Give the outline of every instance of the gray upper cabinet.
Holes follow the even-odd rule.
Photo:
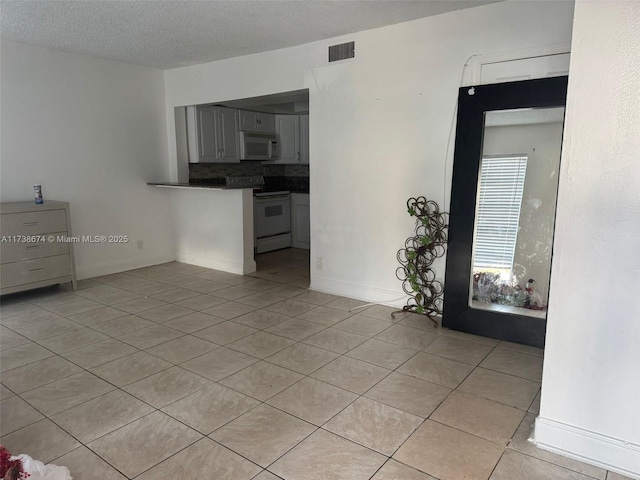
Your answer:
[[[278,135],[280,156],[276,163],[295,164],[309,164],[309,114],[304,115],[276,115],[276,132]]]
[[[239,110],[215,106],[198,106],[186,108],[189,157],[189,163],[232,163],[240,161],[239,134],[238,130],[239,122]]]
[[[266,133],[275,133],[276,129],[276,125],[275,115],[266,113],[240,110],[240,114],[239,129],[242,131],[252,131]]]
[[[300,121],[299,120],[300,131],[299,137],[300,156],[300,164],[309,164],[309,115],[307,114],[305,115],[299,115]]]

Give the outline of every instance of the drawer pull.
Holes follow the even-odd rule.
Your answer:
[[[38,222],[37,221],[34,221],[30,222],[23,222],[23,225],[26,226],[37,226],[38,224]]]
[[[31,269],[29,270],[30,274],[32,272],[37,272],[42,271],[45,269],[43,268],[37,268],[35,269]]]
[[[25,248],[26,250],[33,249],[41,248],[41,245],[30,245],[32,246],[28,246]]]

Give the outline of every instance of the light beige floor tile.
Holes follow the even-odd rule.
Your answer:
[[[463,340],[471,341],[476,343],[480,343],[484,345],[495,347],[500,343],[500,340],[495,339],[481,336],[459,331],[443,328],[441,333],[446,336],[457,338]]]
[[[66,466],[69,470],[73,480],[127,480],[124,476],[90,450],[85,447],[80,447],[65,455],[57,459],[52,463],[59,465]]]
[[[210,437],[239,454],[260,465],[266,467],[314,431],[317,428],[310,424],[264,404],[257,407],[214,432]]]
[[[11,397],[15,395],[12,391],[3,384],[0,384],[0,400],[4,400]]]
[[[394,325],[376,336],[375,338],[381,340],[417,350],[421,350],[426,347],[439,337],[431,332],[401,325]]]
[[[34,423],[45,417],[18,396],[15,395],[7,399],[0,401],[0,431],[2,435],[6,435],[10,433]]]
[[[540,387],[540,383],[481,368],[476,368],[460,386],[459,390],[527,411]]]
[[[634,480],[630,477],[624,476],[620,474],[613,472],[609,471],[607,476],[606,479],[607,480]]]
[[[390,369],[395,369],[419,352],[418,351],[379,340],[371,339],[350,351],[345,355],[355,358],[383,367]]]
[[[319,306],[324,305],[339,298],[337,296],[320,292],[308,290],[296,297],[296,300],[308,303]]]
[[[163,323],[195,312],[193,310],[180,306],[172,304],[165,305],[140,312],[138,316],[157,323]]]
[[[111,307],[103,307],[68,317],[72,320],[85,325],[90,326],[94,324],[129,315],[128,313]]]
[[[42,419],[42,420],[0,438],[0,443],[10,451],[15,454],[19,454],[24,453],[46,464],[59,457],[79,447],[80,443],[73,438],[48,419]]]
[[[196,312],[185,316],[174,319],[164,323],[165,326],[187,333],[192,333],[220,323],[225,322],[225,320],[214,316],[205,314],[200,312]]]
[[[71,375],[81,372],[81,368],[59,356],[55,356],[17,368],[2,374],[2,380],[9,388],[17,393],[21,393],[41,386]]]
[[[122,305],[128,302],[138,299],[143,298],[141,295],[131,292],[119,289],[118,291],[95,297],[94,300],[103,304],[111,306],[115,306]]]
[[[436,329],[431,319],[425,315],[413,313],[409,313],[406,317],[399,321],[398,324],[405,326],[424,330],[438,335],[442,333],[441,329]]]
[[[58,305],[48,306],[47,309],[59,315],[64,316],[69,316],[78,314],[102,307],[102,304],[88,299],[83,299],[80,297],[78,297],[78,301],[71,302]]]
[[[52,416],[51,420],[82,442],[87,443],[119,428],[152,412],[153,408],[136,398],[120,390],[114,390],[70,409]]]
[[[424,349],[425,352],[434,355],[473,365],[478,365],[489,353],[493,347],[475,342],[460,339],[444,335],[443,334]]]
[[[341,310],[323,307],[320,306],[315,308],[300,315],[297,318],[321,324],[327,326],[331,326],[351,316],[348,312],[341,311]]]
[[[267,358],[267,361],[300,373],[307,375],[320,368],[328,363],[338,357],[338,354],[306,344],[298,343],[287,348]]]
[[[238,285],[229,287],[216,291],[216,296],[223,298],[226,300],[236,300],[256,293],[256,289],[247,287],[243,285]]]
[[[109,294],[114,293],[121,291],[121,290],[115,287],[105,284],[101,284],[96,282],[93,286],[85,289],[80,289],[75,293],[78,295],[85,298],[92,299]]]
[[[15,331],[36,326],[42,322],[47,320],[63,318],[58,315],[44,309],[39,308],[36,310],[18,314],[8,317],[4,317],[0,318],[0,323],[4,326],[9,328]]]
[[[200,311],[222,304],[226,302],[226,300],[217,296],[209,295],[203,295],[193,296],[176,303],[177,305],[191,310]]]
[[[294,341],[279,336],[260,331],[227,345],[227,347],[247,354],[259,358],[264,358],[282,350],[295,343]]]
[[[256,307],[251,306],[235,302],[226,302],[203,310],[203,313],[209,314],[218,317],[228,320],[243,315],[252,311],[256,310]]]
[[[267,310],[293,317],[304,313],[313,309],[314,306],[304,302],[299,301],[295,299],[287,299],[267,307]]]
[[[270,291],[256,293],[246,296],[244,296],[236,300],[236,302],[245,304],[261,308],[266,307],[275,303],[285,300],[285,297],[280,296],[273,293],[269,290]]]
[[[546,480],[550,479],[557,480],[590,480],[592,478],[575,472],[511,450],[507,450],[498,463],[489,480],[511,480],[517,478],[525,478],[528,480]]]
[[[486,399],[454,390],[449,396],[430,417],[430,419],[502,445],[507,445],[525,415],[523,411]]]
[[[156,346],[146,350],[150,354],[154,355],[174,364],[178,364],[186,361],[220,347],[210,342],[190,335],[184,336]]]
[[[0,305],[0,318],[6,319],[12,316],[34,312],[40,309],[40,307],[25,301],[18,301],[10,302],[4,299]]]
[[[328,422],[323,428],[343,437],[367,447],[385,455],[390,456],[413,432],[423,421],[424,419],[367,398],[361,397]]]
[[[312,378],[307,377],[271,398],[267,402],[273,406],[293,415],[318,426],[322,425],[356,399],[357,395],[347,391]]]
[[[119,387],[129,384],[168,368],[172,366],[172,364],[157,357],[144,352],[136,352],[136,353],[123,357],[91,369],[90,371],[101,378]]]
[[[28,343],[30,344],[23,345],[0,352],[0,371],[4,372],[45,359],[54,355],[54,353],[34,343]]]
[[[155,325],[155,323],[148,320],[146,320],[134,315],[126,315],[128,316],[121,317],[103,322],[101,322],[91,325],[91,328],[110,336],[117,337],[139,330],[150,327]]]
[[[141,312],[147,310],[161,306],[166,304],[162,301],[151,297],[142,297],[131,300],[117,304],[117,308],[125,311],[131,314],[136,314]],[[105,297],[99,297],[98,300],[99,300]]]
[[[242,369],[247,367],[258,361],[258,359],[242,353],[222,347],[183,363],[181,366],[189,370],[212,380],[217,381],[235,373]]]
[[[343,354],[363,343],[368,340],[368,337],[341,330],[333,328],[328,328],[304,340],[303,343],[313,345],[339,354]]]
[[[207,435],[256,406],[261,402],[219,384],[213,384],[161,409],[166,413],[202,433]]]
[[[290,319],[291,317],[277,313],[262,309],[260,309],[235,318],[233,321],[256,329],[263,330]]]
[[[209,479],[222,480],[249,480],[261,471],[260,467],[252,463],[210,439],[204,438],[161,463],[137,478],[141,480],[165,480],[169,478]]]
[[[542,376],[543,358],[535,355],[531,355],[498,347],[490,353],[480,365],[481,367],[535,381],[541,382]]]
[[[102,437],[86,445],[112,465],[129,477],[133,477],[141,473],[200,439],[200,434],[163,413],[156,411]]]
[[[229,321],[197,331],[192,334],[196,336],[219,345],[225,345],[257,332],[258,330]]]
[[[541,393],[541,389],[536,395],[528,410],[528,412],[538,415],[540,412]]]
[[[373,476],[371,480],[438,480],[433,477],[424,473],[402,464],[390,458],[381,469]]]
[[[170,285],[162,283],[149,283],[149,284],[138,286],[129,287],[128,290],[132,291],[145,296],[149,296],[158,295],[168,291],[174,289],[174,287]],[[160,296],[157,298],[162,299]]]
[[[442,480],[486,480],[499,460],[504,450],[501,446],[438,423],[426,420],[392,457],[398,461]],[[512,480],[523,477],[512,477]]]
[[[362,308],[358,308],[365,306],[366,302],[358,300],[348,298],[344,297],[337,297],[337,298],[323,305],[324,306],[341,310],[348,312],[352,310],[354,311],[350,313],[361,313]]]
[[[408,313],[402,310],[402,308],[386,306],[377,304],[379,305],[373,305],[364,309],[360,309],[359,312],[364,315],[381,320],[394,322],[395,323],[407,317]]]
[[[140,349],[146,349],[174,339],[183,336],[184,333],[162,325],[155,325],[150,327],[126,334],[118,337],[118,340]]]
[[[364,394],[365,396],[404,411],[426,419],[451,392],[451,389],[421,380],[417,378],[393,372]]]
[[[380,367],[355,359],[347,357],[340,357],[311,374],[312,377],[358,394],[362,394],[389,374],[390,370]]]
[[[29,391],[22,394],[23,399],[27,401],[45,415],[50,416],[56,413],[63,411],[115,389],[115,387],[88,372],[84,371],[79,373],[45,385]]]
[[[434,383],[450,388],[455,388],[467,377],[474,367],[470,365],[423,352],[416,355],[399,368],[398,372],[413,376],[429,382]]]
[[[535,420],[534,414],[527,414],[516,431],[507,448],[568,469],[600,480],[605,480],[607,472],[600,468],[538,448],[527,440],[532,436]]]
[[[158,294],[150,295],[154,298],[157,298],[164,301],[178,304],[185,307],[190,308],[188,305],[181,305],[180,302],[189,298],[191,298],[202,295],[200,293],[190,290],[179,288],[175,288]]]
[[[543,357],[544,353],[544,349],[530,346],[521,344],[504,341],[499,342],[499,347],[502,348],[532,355],[537,355],[535,356]]]
[[[303,376],[290,370],[262,361],[261,361],[242,370],[220,381],[220,383],[259,400],[264,401],[300,380]]]
[[[293,319],[282,322],[266,330],[267,332],[297,341],[303,340],[327,328],[323,325],[294,318]]]
[[[38,343],[50,350],[56,353],[62,353],[103,341],[109,338],[105,335],[90,328],[80,328],[71,332],[41,340]]]
[[[254,478],[254,480],[283,480],[279,477],[266,470],[264,470],[264,471]]]
[[[270,293],[281,296],[285,298],[293,298],[305,293],[307,290],[296,286],[290,285],[283,285],[270,289]],[[296,298],[297,301],[302,301],[302,299]]]
[[[272,465],[269,469],[284,479],[307,480],[368,480],[379,468],[385,461],[386,457],[324,430],[318,430]]]
[[[187,371],[179,367],[174,367],[165,370],[123,387],[124,390],[141,399],[157,408],[161,408],[211,384],[211,382],[205,378]]]
[[[34,341],[41,340],[50,337],[66,333],[82,327],[82,325],[55,314],[50,314],[55,316],[55,318],[50,318],[42,319],[26,327],[18,327],[14,328],[17,333]]]
[[[8,349],[17,347],[31,343],[32,341],[3,326],[0,326],[0,351]]]
[[[94,367],[136,352],[138,350],[133,347],[115,339],[110,339],[105,341],[78,349],[62,354],[66,359],[86,369]]]
[[[358,314],[350,317],[343,321],[334,325],[334,328],[347,331],[368,337],[372,337],[382,332],[388,328],[393,326],[393,323],[368,317],[361,314]]]

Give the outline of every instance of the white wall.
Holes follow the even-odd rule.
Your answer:
[[[640,3],[623,1],[581,1],[576,4],[563,150],[562,156],[543,379],[541,410],[536,429],[536,439],[543,447],[586,458],[634,478],[640,477],[640,260],[640,73]]]
[[[423,195],[442,203],[445,191],[450,189],[444,178],[451,165],[446,158],[448,136],[465,61],[473,55],[570,41],[573,6],[571,2],[558,1],[540,6],[540,2],[504,2],[423,19],[293,48],[166,71],[167,115],[171,162],[176,163],[173,107],[241,98],[309,88],[310,94],[310,165],[312,288],[374,301],[390,302],[402,295],[401,284],[396,278],[396,253],[412,232],[413,222],[405,210],[408,197]],[[351,40],[356,41],[356,59],[329,65],[327,61],[327,45]],[[316,257],[323,257],[323,271],[315,270]],[[436,266],[441,277],[444,273],[443,260]]]
[[[4,41],[1,46],[1,172],[0,195],[2,202],[33,199],[33,184],[42,184],[44,199],[70,201],[73,233],[79,235],[129,235],[129,244],[75,244],[76,263],[79,279],[166,261],[173,258],[172,226],[166,221],[170,203],[168,193],[145,185],[149,181],[168,177],[167,143],[164,104],[164,76],[163,71]],[[144,239],[144,251],[137,250],[137,239]]]

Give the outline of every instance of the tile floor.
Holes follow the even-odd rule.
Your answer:
[[[538,449],[527,441],[539,406],[542,350],[433,327],[423,316],[401,314],[392,319],[390,308],[376,305],[362,308],[360,301],[309,291],[308,251],[290,249],[258,256],[258,273],[240,276],[179,263],[171,263],[83,281],[77,293],[66,286],[2,298],[0,314],[0,402],[2,442],[10,451],[68,467],[74,480],[157,479],[173,478],[231,480],[257,479],[417,480],[504,479],[621,480],[618,475]]]

